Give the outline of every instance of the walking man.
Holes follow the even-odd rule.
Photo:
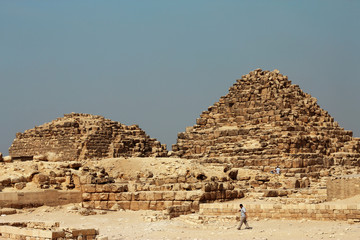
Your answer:
[[[238,227],[237,228],[239,231],[241,228],[243,223],[245,223],[245,227],[246,225],[245,229],[251,229],[251,227],[249,227],[247,220],[247,215],[245,207],[243,207],[243,204],[238,205],[240,206],[240,211],[239,209],[240,215],[240,222]]]

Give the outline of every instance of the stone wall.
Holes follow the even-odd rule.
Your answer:
[[[344,199],[352,197],[360,194],[360,175],[356,175],[354,176],[348,176],[340,177],[333,179],[329,179],[327,183],[327,200],[329,201],[337,199]]]
[[[281,204],[244,204],[249,217],[252,219],[256,218],[261,219],[304,219],[328,221],[329,220],[351,220],[360,221],[360,204],[289,204],[285,205]],[[239,215],[239,204],[230,204],[215,203],[211,204],[200,204],[200,208],[199,212],[201,215],[212,216],[234,216]]]
[[[63,205],[71,203],[80,203],[82,200],[80,191],[69,191],[47,190],[40,190],[42,191],[30,192],[0,192],[0,207],[22,208],[27,207],[36,207],[45,205],[48,206],[56,206]]]
[[[181,190],[179,183],[174,183],[171,190],[166,186],[158,185],[157,189],[155,184],[150,191],[148,184],[147,186],[135,183],[127,183],[123,184],[119,183],[107,184],[103,185],[99,184],[84,184],[82,187],[82,191],[83,207],[92,209],[115,210],[121,209],[130,210],[164,210],[170,207],[185,205],[189,206],[193,211],[197,211],[200,202],[209,202],[231,200],[244,197],[244,193],[241,191],[236,189],[229,183],[220,184],[213,182],[215,183],[198,183],[198,189],[190,190]],[[177,212],[176,207],[170,212]],[[181,208],[179,211],[185,212]],[[174,188],[175,185],[179,185]]]
[[[202,113],[196,121],[196,125],[186,128],[186,131],[178,134],[177,143],[172,146],[173,155],[191,159],[199,159],[203,162],[214,163],[218,162],[222,163],[226,162],[238,167],[248,166],[257,169],[261,169],[265,166],[279,166],[283,169],[297,169],[297,172],[317,172],[321,169],[337,164],[359,166],[360,162],[360,139],[352,137],[352,132],[345,130],[338,125],[330,115],[317,104],[317,100],[301,90],[298,85],[292,84],[288,77],[281,74],[276,70],[271,72],[258,69],[243,76],[233,85],[226,96],[221,97],[219,101]]]
[[[65,114],[63,118],[59,118],[49,123],[27,130],[23,133],[17,133],[16,138],[9,149],[10,156],[14,159],[20,158],[25,160],[35,158],[42,160],[75,160],[99,158],[124,157],[138,156],[145,157],[167,156],[166,145],[162,145],[155,139],[151,138],[141,129],[137,125],[127,126],[118,122],[112,121],[101,116],[86,114],[73,113],[71,114]]]

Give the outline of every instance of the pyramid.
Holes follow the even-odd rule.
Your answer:
[[[216,163],[230,163],[238,167],[246,167],[263,170],[270,166],[279,166],[295,173],[311,172],[316,174],[319,169],[329,167],[333,165],[344,165],[359,166],[360,161],[360,138],[353,138],[352,131],[347,131],[340,127],[329,114],[318,105],[316,98],[302,91],[298,85],[292,84],[288,77],[280,74],[278,70],[270,71],[264,71],[257,69],[239,79],[229,90],[229,93],[201,114],[193,127],[188,127],[185,132],[178,133],[177,143],[172,146],[173,154],[179,157],[193,159],[198,159],[203,162]]]
[[[118,122],[112,121],[101,116],[79,113],[72,113],[70,114],[65,114],[63,118],[59,118],[49,123],[27,130],[23,133],[17,133],[16,138],[9,149],[9,154],[14,159],[31,159],[36,156],[42,156],[42,158],[49,158],[46,160],[72,160],[95,159],[118,157],[150,157],[167,156],[166,145],[162,145],[155,139],[151,138],[137,125],[127,126]]]

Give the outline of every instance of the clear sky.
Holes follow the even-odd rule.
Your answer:
[[[137,124],[151,136],[169,145],[176,143],[177,133],[194,124],[199,115],[228,91],[229,87],[242,75],[256,68],[267,70],[278,69],[306,92],[317,98],[321,107],[328,111],[345,129],[353,131],[355,136],[360,136],[360,73],[360,1],[353,0],[323,1],[318,0],[298,1],[184,0],[172,1],[168,0],[104,1],[25,1],[1,0],[0,5],[0,150],[6,156],[16,133],[50,121],[66,113],[77,112],[96,114],[128,125]]]

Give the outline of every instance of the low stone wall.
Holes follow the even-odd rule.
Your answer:
[[[1,223],[0,230],[0,240],[5,239],[22,239],[51,240],[61,240],[66,239],[73,240],[82,239],[93,240],[97,239],[97,235],[100,233],[95,229],[61,229],[58,223],[52,224],[48,224],[41,222],[14,222],[12,223]]]
[[[297,219],[324,220],[360,220],[360,204],[310,204],[304,204],[300,203],[295,205],[271,204],[247,204],[245,205],[249,218],[267,219]],[[239,204],[214,203],[212,204],[200,204],[199,209],[199,213],[203,215],[221,216],[230,215],[235,215],[239,214]]]
[[[163,210],[173,206],[188,205],[193,210],[198,211],[200,202],[212,202],[216,200],[224,201],[243,197],[244,195],[242,191],[234,189],[234,186],[228,185],[227,189],[216,184],[210,184],[206,183],[202,189],[190,191],[138,191],[134,190],[134,186],[130,186],[127,184],[107,184],[103,185],[97,184],[86,184],[82,186],[82,191],[83,207],[107,210],[116,210],[120,209],[131,210]],[[135,191],[129,191],[129,189],[133,190]]]
[[[44,205],[50,206],[54,206],[63,205],[71,203],[81,203],[82,200],[80,191],[69,191],[47,190],[31,192],[0,192],[0,207],[20,208],[29,207],[36,207]]]
[[[327,200],[330,201],[336,199],[343,199],[352,197],[360,194],[360,175],[356,175],[358,176],[345,176],[340,178],[334,179],[329,179],[327,183]]]

